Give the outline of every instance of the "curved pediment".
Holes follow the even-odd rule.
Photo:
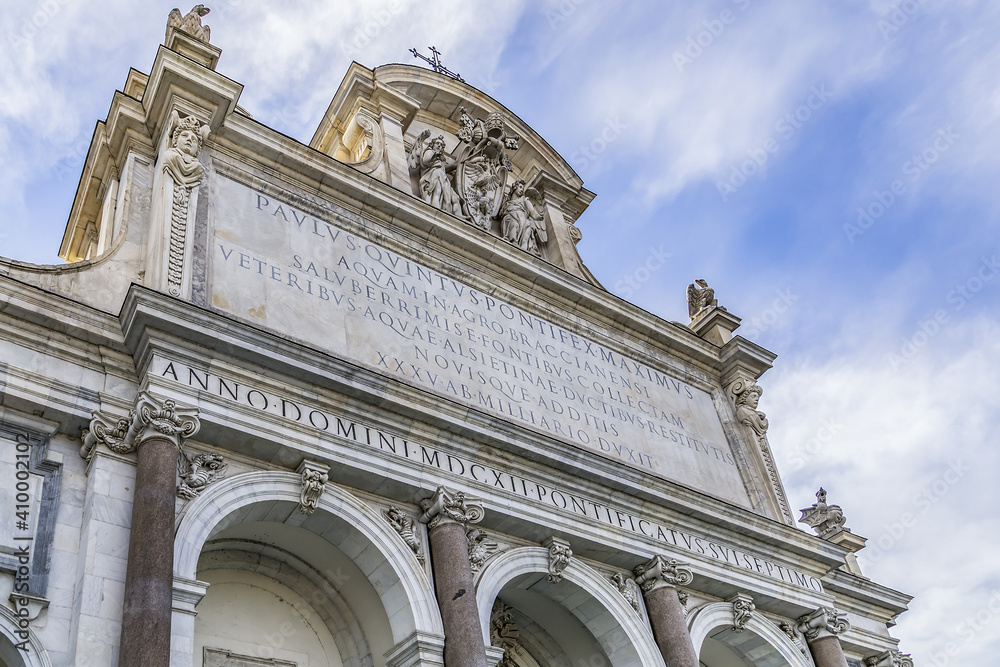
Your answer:
[[[396,64],[368,69],[354,62],[338,90],[310,146],[418,198],[433,207],[463,219],[480,233],[489,233],[598,285],[575,251],[582,234],[575,223],[594,197],[567,161],[523,120],[485,93],[460,80],[418,67]]]

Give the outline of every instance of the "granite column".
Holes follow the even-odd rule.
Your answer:
[[[687,585],[693,580],[693,574],[690,568],[680,562],[657,555],[648,562],[635,568],[636,582],[643,592],[652,632],[667,667],[699,667],[699,661],[690,637],[684,612],[678,596],[678,586]]]
[[[119,661],[119,667],[169,667],[173,586],[174,530],[178,455],[184,439],[195,434],[200,426],[195,410],[177,407],[171,399],[160,401],[145,393],[141,393],[134,411],[130,433],[137,451],[137,467],[125,585]]]
[[[444,667],[487,667],[486,654],[468,551],[466,524],[480,521],[484,514],[482,506],[466,498],[463,492],[452,492],[440,486],[431,498],[422,501],[420,522],[428,525],[431,559],[435,582],[435,591],[445,630]]]
[[[798,622],[798,629],[805,637],[814,661],[817,667],[849,667],[840,642],[839,635],[847,631],[851,627],[843,613],[831,608],[823,607],[811,613],[800,618]]]

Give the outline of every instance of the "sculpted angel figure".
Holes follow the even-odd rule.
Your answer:
[[[455,160],[446,154],[444,137],[440,135],[425,144],[431,133],[429,129],[425,129],[418,137],[409,154],[408,162],[411,172],[418,174],[420,195],[425,202],[438,209],[457,216],[462,217],[462,210],[460,197],[453,187],[451,174],[455,171],[457,164]]]
[[[513,185],[509,196],[501,208],[501,233],[506,240],[529,252],[539,255],[539,243],[547,242],[547,233],[543,216],[540,210],[542,206],[541,196],[535,188],[526,188],[525,182],[519,179]]]
[[[174,8],[168,16],[167,29],[168,34],[171,27],[176,28],[206,43],[210,43],[210,36],[211,32],[210,27],[206,25],[202,25],[201,18],[211,12],[210,9],[201,4],[197,4],[187,15],[182,15],[178,8]]]

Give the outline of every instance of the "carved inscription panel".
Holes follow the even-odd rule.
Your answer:
[[[747,507],[748,500],[737,465],[709,393],[536,316],[341,229],[334,213],[324,220],[220,176],[215,183],[209,267],[210,303],[214,308],[379,371],[397,379],[551,435],[573,445]]]

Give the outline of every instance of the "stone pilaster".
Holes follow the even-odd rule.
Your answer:
[[[829,607],[821,607],[815,611],[798,619],[798,629],[805,637],[816,667],[849,667],[838,636],[850,629],[850,624],[843,613]]]
[[[463,492],[454,492],[439,486],[433,496],[421,502],[422,513],[418,520],[428,525],[431,557],[435,583],[435,589],[445,631],[444,667],[487,667],[486,653],[479,621],[479,613],[469,556],[465,525],[481,521],[485,513],[481,505],[467,498]]]
[[[635,567],[636,582],[642,590],[653,634],[662,656],[667,667],[699,667],[699,661],[694,649],[687,626],[684,610],[679,598],[677,587],[689,584],[693,579],[693,574],[689,566],[657,554],[648,563]]]
[[[139,395],[129,431],[137,451],[137,467],[126,573],[119,662],[119,667],[170,667],[171,620],[173,603],[173,546],[178,455],[184,440],[197,432],[200,426],[195,410],[177,407],[172,400],[159,400],[144,392]]]

